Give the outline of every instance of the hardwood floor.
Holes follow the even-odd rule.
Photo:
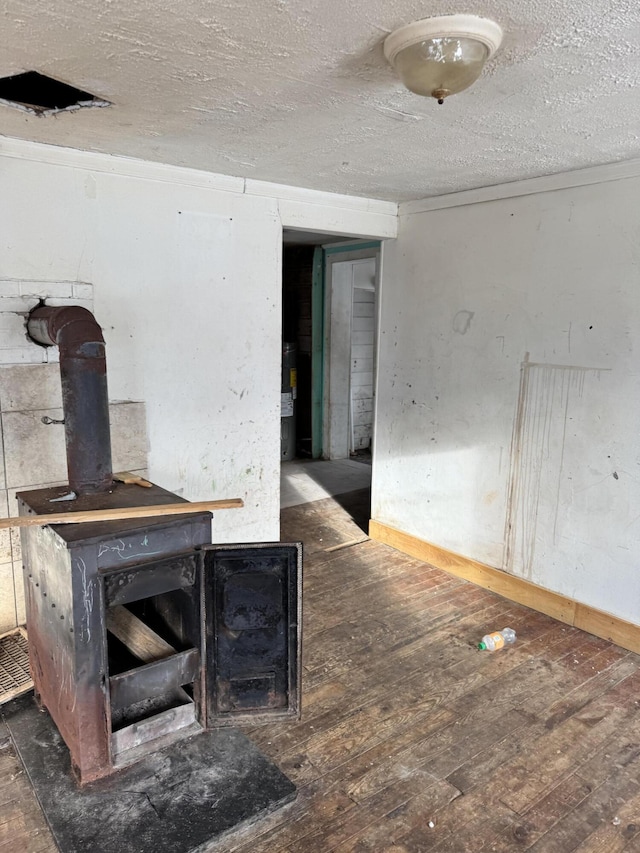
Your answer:
[[[16,755],[4,723],[0,720],[0,853],[55,853],[57,847],[52,837],[23,768]]]
[[[613,853],[640,849],[640,657],[492,594],[371,541],[336,547],[363,537],[338,500],[362,519],[363,493],[295,507],[283,511],[282,538],[305,542],[303,716],[301,722],[251,730],[251,737],[300,787],[297,801],[279,813],[211,848],[222,853],[423,853],[470,853],[530,850],[539,853]],[[516,646],[494,653],[476,651],[475,644],[487,630],[509,626],[519,632]]]
[[[614,853],[640,850],[640,657],[483,590],[367,539],[350,515],[366,517],[366,493],[358,493],[283,510],[282,539],[305,542],[303,717],[299,723],[281,723],[247,730],[254,741],[300,786],[297,800],[288,807],[208,848],[216,853],[464,853],[530,851],[537,853]],[[38,853],[55,849],[25,778],[0,730],[0,853]],[[475,645],[485,631],[510,625],[519,633],[516,646],[494,653],[478,652]]]

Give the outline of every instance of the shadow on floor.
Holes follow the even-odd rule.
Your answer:
[[[371,487],[367,488],[339,494],[333,496],[333,500],[348,513],[353,521],[364,533],[368,535],[368,529],[371,512]]]

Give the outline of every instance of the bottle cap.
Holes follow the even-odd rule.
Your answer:
[[[479,644],[478,642],[477,648],[480,650],[486,650],[486,645],[484,642],[480,642]]]

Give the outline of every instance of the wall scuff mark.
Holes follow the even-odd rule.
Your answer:
[[[456,312],[453,322],[453,331],[464,336],[469,329],[475,312],[464,310]]]
[[[607,369],[565,365],[531,363],[527,352],[521,366],[520,383],[510,454],[507,511],[504,536],[503,570],[532,579],[537,548],[541,545],[556,546],[558,534],[558,517],[562,503],[561,490],[567,478],[564,471],[564,463],[572,403],[583,397],[587,377],[599,378],[600,374]]]

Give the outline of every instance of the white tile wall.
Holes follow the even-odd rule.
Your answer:
[[[60,380],[57,348],[39,346],[26,338],[25,320],[27,314],[43,297],[48,305],[76,304],[92,310],[93,285],[74,282],[30,282],[0,279],[0,517],[17,515],[16,491],[61,484],[67,481],[64,426],[42,424],[42,416],[62,419]],[[114,471],[133,470],[147,472],[147,437],[145,405],[138,402],[118,402],[110,405],[110,414]],[[0,530],[0,633],[25,622],[23,579],[19,529]]]
[[[16,619],[15,592],[13,574],[12,551],[12,539],[10,530],[0,530],[0,634],[13,628],[17,624]],[[3,488],[0,492],[0,516],[5,517],[9,514],[9,503],[7,491]],[[4,463],[1,469],[3,481],[4,479]],[[0,429],[0,448],[2,445],[2,435]]]
[[[16,617],[15,624],[21,625],[26,623],[25,590],[24,585],[24,577],[21,560],[14,560],[13,565],[15,604]]]
[[[110,417],[113,469],[115,472],[122,471],[129,471],[146,468],[148,453],[146,423],[146,413],[144,403],[130,402],[110,403]]]
[[[83,282],[37,281],[6,279],[0,279],[0,364],[37,364],[59,361],[57,348],[40,346],[29,339],[26,330],[26,320],[28,313],[42,301],[52,306],[79,305],[93,311],[93,285]]]
[[[0,564],[12,563],[11,535],[9,529],[2,529],[0,532]],[[4,517],[8,517],[8,498],[6,490],[0,493],[0,516]]]
[[[55,364],[21,364],[3,366],[0,370],[0,408],[1,412],[20,411],[28,411],[33,409],[34,401],[38,401],[40,407],[45,409],[58,408],[62,407],[60,373],[59,366]]]
[[[46,426],[42,421],[43,416],[58,420],[63,418],[62,409],[38,409],[33,411],[26,411],[2,413],[2,427],[4,440],[6,481],[9,488],[39,484],[66,479],[66,464],[64,426],[56,424]]]
[[[0,633],[5,630],[10,630],[18,624],[24,624],[26,620],[24,597],[24,584],[22,567],[20,531],[18,528],[10,528],[10,556],[8,565],[12,571],[2,570],[6,564],[0,563],[0,599],[5,601],[4,609],[0,603]],[[26,487],[22,486],[10,489],[0,494],[0,516],[5,517],[14,517],[18,515],[16,493],[27,488],[43,488],[62,484],[58,483],[44,483]],[[10,613],[9,622],[4,624],[1,620],[2,614]],[[4,511],[3,494],[6,501],[6,511]],[[10,598],[13,603],[11,608],[7,602]],[[5,551],[0,551],[0,559]]]
[[[40,484],[66,481],[67,475],[64,426],[60,424],[45,424],[42,420],[43,416],[60,421],[63,417],[63,409],[35,409],[37,410],[2,412],[1,417],[5,458],[6,486],[10,489],[34,487]],[[116,471],[144,468],[147,464],[147,445],[145,407],[143,403],[123,402],[110,405],[110,413],[113,465]],[[0,366],[0,388],[2,385],[2,370]]]
[[[8,349],[15,349],[29,346],[29,342],[27,338],[26,320],[23,314],[12,311],[4,311],[3,309],[0,313],[0,351]]]
[[[13,569],[12,562],[0,564],[0,633],[11,630],[18,624],[17,620],[14,588]]]
[[[10,528],[11,555],[10,559],[13,561],[17,560],[21,560],[21,540],[19,528]],[[18,514],[18,508],[16,496],[16,492],[21,489],[7,489],[7,506],[6,517],[16,517]]]
[[[18,514],[16,492],[64,484],[67,480],[63,426],[46,426],[39,420],[44,412],[53,417],[61,417],[61,409],[37,409],[32,411],[2,413],[0,420],[0,447],[8,445],[7,464],[2,466],[2,475],[8,467],[11,484],[9,488],[0,490],[0,517],[14,516]],[[147,478],[147,437],[145,407],[143,403],[121,402],[110,405],[110,414],[114,471],[128,470]],[[0,633],[25,622],[23,579],[19,528],[0,530]],[[5,369],[0,365],[0,396],[2,392]],[[39,369],[47,369],[50,365],[41,365]],[[42,387],[46,395],[46,381]]]
[[[19,280],[19,289],[20,295],[26,299],[45,300],[48,302],[49,298],[65,298],[71,300],[73,296],[73,288],[75,283],[68,281],[49,281]]]

